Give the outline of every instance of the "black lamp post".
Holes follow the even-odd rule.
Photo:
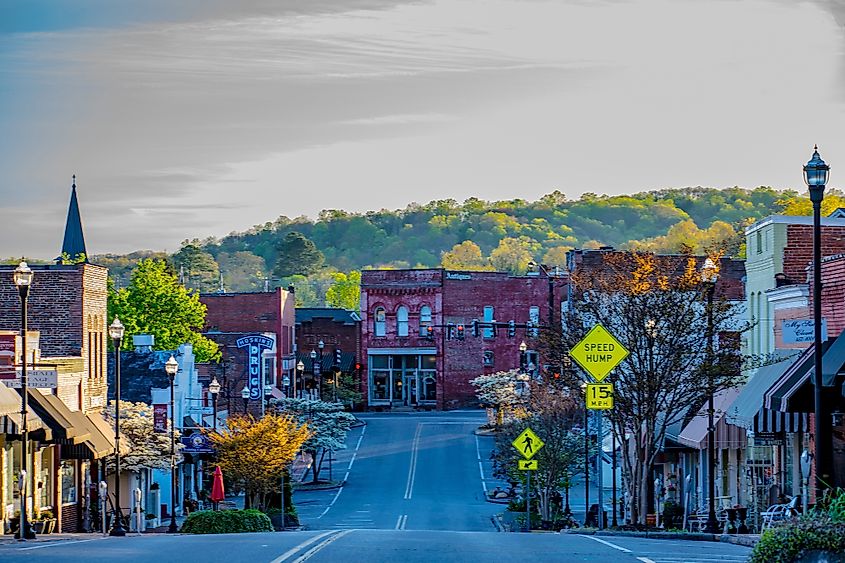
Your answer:
[[[120,351],[125,329],[117,316],[109,327],[109,334],[113,342],[115,353],[115,471],[115,490],[114,495],[115,501],[113,525],[109,536],[126,536],[126,531],[123,525],[120,498],[121,489],[120,484],[121,469],[120,442],[120,422],[121,374]]]
[[[211,393],[213,405],[213,431],[216,432],[217,428],[218,401],[218,397],[221,387],[219,383],[215,377],[214,377],[208,388],[210,393]]]
[[[321,367],[317,368],[317,354],[316,350],[312,349],[310,353],[310,357],[312,362],[312,386],[315,384],[318,371]]]
[[[304,363],[300,360],[296,365],[296,369],[297,373],[295,375],[293,385],[293,397],[297,397],[297,380],[299,380],[300,386],[300,393],[303,386],[304,388],[304,371],[305,367]]]
[[[272,385],[266,383],[263,388],[264,396],[264,409],[265,413],[269,411],[271,398],[272,398]]]
[[[705,368],[707,372],[708,384],[708,491],[709,498],[708,517],[705,528],[705,533],[718,533],[719,526],[715,510],[715,464],[716,460],[715,451],[714,396],[713,347],[714,328],[713,323],[713,300],[716,283],[718,279],[718,268],[712,258],[707,258],[700,272],[701,281],[705,291],[707,302],[706,306],[707,324]]]
[[[248,410],[248,404],[250,397],[250,393],[248,387],[245,386],[241,392],[241,396],[243,404],[243,412],[246,417]]]
[[[28,423],[27,419],[28,403],[27,348],[27,308],[28,296],[33,277],[33,272],[23,260],[13,272],[13,282],[18,287],[21,306],[21,341],[22,345],[21,362],[22,369],[21,374],[21,431],[22,435],[20,485],[20,521],[19,530],[17,535],[19,540],[35,539],[35,534],[31,527],[27,517],[26,504],[26,498],[30,491],[28,484]]]
[[[179,368],[178,363],[172,355],[165,364],[165,370],[170,380],[170,411],[171,457],[171,520],[167,532],[174,533],[178,532],[175,513],[177,502],[176,460],[175,453],[175,403],[174,399],[175,377]]]
[[[325,344],[321,339],[318,343],[319,355],[318,362],[319,360],[319,369],[317,373],[317,379],[316,383],[317,389],[317,399],[320,400],[322,399],[322,380],[323,358],[323,351]]]
[[[824,491],[829,488],[832,474],[832,423],[825,408],[822,387],[823,382],[822,373],[822,326],[821,303],[822,296],[821,271],[821,230],[820,221],[821,205],[829,173],[829,166],[821,159],[816,146],[811,159],[803,168],[805,181],[808,186],[813,209],[813,294],[814,344],[814,412],[815,424],[816,498],[820,499]]]

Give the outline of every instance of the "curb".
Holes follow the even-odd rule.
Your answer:
[[[754,534],[752,535],[723,535],[719,538],[721,542],[748,547],[754,547],[760,539],[759,535]]]
[[[503,533],[506,531],[505,530],[502,524],[499,519],[499,515],[493,515],[492,517],[491,515],[491,520],[498,533]]]
[[[304,492],[319,491],[334,490],[345,486],[346,481],[340,481],[335,483],[322,485],[312,486],[304,486],[301,482],[296,486],[293,489],[294,492]]]
[[[567,531],[561,533],[572,533],[580,535],[591,535],[607,537],[611,537],[615,536],[622,537],[638,537],[652,539],[677,540],[698,541],[706,541],[715,542],[720,541],[721,535],[698,533],[651,532],[645,531],[623,531],[601,530],[580,529],[576,531]]]

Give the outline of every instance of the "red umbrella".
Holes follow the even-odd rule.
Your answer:
[[[225,500],[223,476],[221,468],[217,466],[214,471],[212,489],[210,499],[215,504]]]

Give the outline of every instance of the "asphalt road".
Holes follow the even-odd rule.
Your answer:
[[[499,484],[491,476],[489,457],[493,442],[492,438],[475,436],[474,431],[484,421],[483,414],[471,412],[366,415],[361,417],[367,424],[350,432],[347,450],[339,452],[333,468],[334,479],[345,478],[346,484],[339,490],[296,492],[295,499],[301,523],[309,529],[449,530],[456,531],[493,531],[492,515],[502,510],[502,506],[486,502],[484,490]]]
[[[485,501],[484,491],[498,484],[492,479],[489,458],[493,438],[477,437],[472,431],[484,420],[478,412],[365,415],[366,426],[351,431],[346,451],[340,452],[332,467],[335,479],[345,478],[346,484],[338,490],[298,492],[295,499],[305,530],[295,532],[205,536],[154,534],[121,538],[82,536],[73,540],[0,544],[0,560],[4,563],[55,561],[175,563],[197,562],[208,563],[400,562],[487,563],[503,562],[680,563],[745,562],[750,549],[729,544],[549,533],[496,533],[490,517],[504,508]]]

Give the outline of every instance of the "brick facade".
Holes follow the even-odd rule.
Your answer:
[[[811,263],[813,248],[812,225],[790,224],[787,228],[787,243],[783,251],[783,274],[794,283],[803,283],[807,281],[807,266]],[[821,226],[821,256],[825,257],[845,253],[845,226]]]
[[[544,275],[516,276],[495,272],[454,272],[441,269],[417,269],[413,270],[369,270],[362,272],[361,312],[364,355],[362,359],[364,393],[371,407],[423,406],[441,409],[448,409],[476,403],[474,391],[469,381],[478,375],[517,368],[520,363],[519,343],[525,340],[531,350],[534,341],[524,328],[517,329],[515,337],[508,337],[507,327],[500,327],[495,337],[472,336],[471,325],[473,319],[485,322],[485,306],[495,322],[524,324],[530,321],[547,323],[550,300],[558,320],[561,302],[566,296],[566,278],[549,278]],[[464,340],[448,339],[446,327],[450,323],[464,326]],[[376,324],[381,310],[384,314],[383,332]],[[432,338],[426,335],[425,325],[433,325]],[[430,322],[426,318],[425,307],[430,308]]]

